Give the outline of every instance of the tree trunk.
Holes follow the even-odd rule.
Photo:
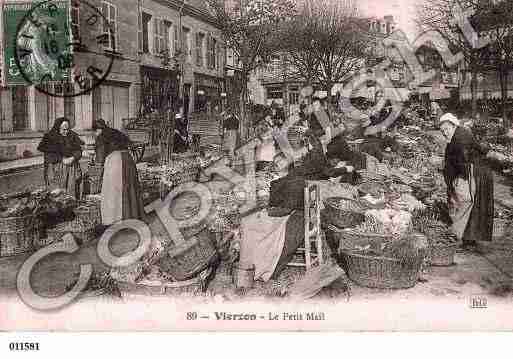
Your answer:
[[[507,128],[509,125],[509,119],[507,116],[507,102],[508,86],[507,81],[508,75],[508,71],[504,65],[502,65],[500,70],[500,74],[501,98],[502,102],[501,104],[502,112],[502,116],[504,123],[504,124]]]
[[[471,81],[470,85],[471,89],[471,99],[472,117],[475,118],[477,114],[477,93],[478,85],[477,74],[478,76],[477,70],[473,68],[471,72]]]
[[[246,111],[246,106],[248,95],[248,76],[247,72],[243,72],[241,80],[241,90],[239,98],[239,102],[240,122],[239,126],[240,136],[241,141],[245,140],[247,136],[248,130],[250,126],[248,117]]]

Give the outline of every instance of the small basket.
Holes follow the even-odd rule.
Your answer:
[[[433,266],[438,266],[442,267],[447,266],[452,266],[454,263],[454,259],[458,246],[457,244],[446,245],[430,246],[429,249],[428,262]]]
[[[47,229],[47,233],[48,237],[46,243],[46,245],[54,243],[59,241],[68,233],[72,234],[75,239],[79,245],[87,244],[95,239],[96,235],[95,226],[93,223],[87,222],[79,218],[77,218],[72,221],[68,222],[64,222],[59,224],[53,228]]]
[[[234,266],[232,269],[232,283],[238,288],[253,288],[254,285],[255,267],[254,265],[249,268],[241,268],[238,266]]]
[[[170,275],[174,280],[181,281],[189,279],[206,268],[217,259],[217,251],[215,245],[215,239],[212,232],[205,230],[189,240],[169,247],[166,253],[160,258],[159,263],[160,269]]]
[[[81,219],[85,222],[93,223],[94,225],[98,225],[102,223],[101,214],[101,201],[86,200],[79,203],[79,206],[73,210],[76,216]]]
[[[24,216],[16,217],[0,218],[0,257],[5,257],[18,255],[29,252],[33,249],[33,242],[37,235],[35,228],[35,216],[32,214]]]
[[[416,256],[411,262],[405,263],[400,260],[396,259],[363,255],[348,251],[342,251],[342,260],[348,276],[351,280],[359,285],[370,288],[389,289],[404,289],[414,287],[418,280],[422,264],[424,260],[424,256]]]
[[[347,228],[354,227],[363,222],[365,218],[364,213],[366,209],[359,201],[342,197],[330,197],[324,201],[326,212],[326,218],[330,224],[340,228]]]
[[[188,168],[187,168],[179,172],[172,174],[168,177],[168,180],[173,183],[174,187],[184,183],[193,182],[197,181],[198,178],[200,173],[200,167],[196,166]]]

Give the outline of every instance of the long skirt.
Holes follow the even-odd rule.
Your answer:
[[[101,195],[102,199],[101,205],[102,223],[105,225],[110,225],[116,222],[127,219],[138,219],[142,220],[145,218],[143,202],[135,163],[129,151],[116,151],[110,154],[105,161]]]
[[[453,223],[451,229],[456,236],[465,243],[474,243],[477,241],[491,241],[493,233],[494,202],[493,195],[493,175],[488,167],[480,166],[473,166],[470,181],[461,179],[456,179],[455,188],[456,198],[449,198],[449,213]]]
[[[79,162],[76,162],[70,165],[65,165],[61,162],[55,163],[50,163],[48,162],[44,164],[44,177],[45,185],[48,190],[63,189],[68,193],[77,199],[81,199],[82,191],[81,192],[82,184],[82,171]]]

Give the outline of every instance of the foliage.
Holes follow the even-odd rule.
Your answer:
[[[345,0],[341,1],[325,0],[314,1],[310,0],[305,2],[298,14],[289,22],[285,28],[283,37],[290,63],[300,76],[308,82],[314,79],[321,83],[324,89],[330,93],[333,85],[343,81],[349,76],[361,68],[364,63],[367,54],[368,46],[362,21],[358,16],[358,11],[353,0]]]

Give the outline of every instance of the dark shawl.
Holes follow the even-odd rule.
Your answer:
[[[457,128],[450,142],[446,147],[445,152],[445,162],[444,175],[448,190],[448,195],[452,195],[454,192],[454,182],[457,178],[461,178],[467,180],[470,178],[470,168],[472,164],[480,166],[483,162],[482,159],[485,154],[479,145],[475,140],[471,131],[463,127],[457,127]]]
[[[104,163],[107,157],[113,152],[117,151],[128,150],[130,146],[130,140],[128,136],[117,130],[109,127],[105,127],[102,132],[96,139],[96,144],[95,148],[96,152],[96,162],[100,164]]]
[[[343,161],[347,162],[351,165],[357,170],[364,169],[366,165],[366,158],[362,153],[358,152],[352,150],[345,139],[343,134],[339,134],[339,135],[332,139],[332,141],[328,144],[327,149],[327,158],[337,158]]]
[[[444,173],[445,179],[448,189],[448,196],[451,197],[454,193],[454,181],[459,178],[469,181],[471,176],[470,169],[473,164],[473,170],[472,174],[475,180],[476,188],[474,203],[468,223],[463,235],[463,241],[469,243],[477,241],[491,241],[493,233],[494,203],[494,187],[493,174],[484,161],[485,151],[475,140],[470,130],[462,127],[458,127],[446,148],[445,155],[445,164]]]
[[[46,133],[38,146],[38,151],[44,153],[45,162],[54,163],[60,162],[63,158],[72,157],[79,161],[82,156],[82,150],[81,146],[85,144],[76,133],[70,130],[68,132],[68,136],[62,136],[59,131],[61,124],[66,120],[61,118],[56,120],[51,130],[47,133]]]

